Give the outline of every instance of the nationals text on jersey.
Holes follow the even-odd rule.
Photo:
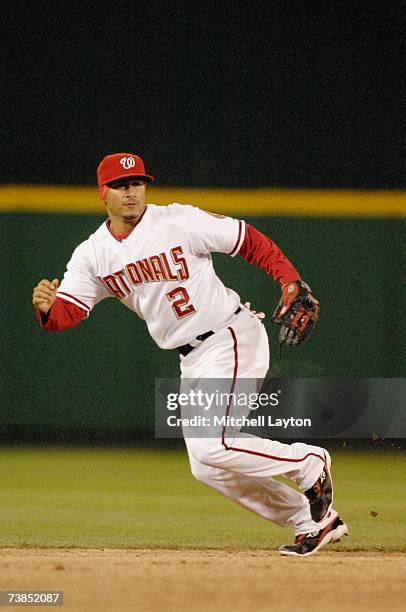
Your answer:
[[[172,281],[175,280],[182,281],[189,278],[189,272],[186,260],[182,255],[183,251],[182,246],[177,246],[170,249],[169,254],[164,252],[128,264],[122,269],[99,279],[109,291],[118,298],[121,299],[128,295],[133,291],[132,287],[137,286],[143,283]],[[172,268],[169,259],[170,257],[173,265]]]

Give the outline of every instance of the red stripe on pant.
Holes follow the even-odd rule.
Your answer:
[[[310,456],[314,456],[320,459],[324,465],[325,458],[315,453],[311,452],[307,453],[304,457],[298,459],[286,458],[267,454],[242,448],[239,448],[227,445],[225,441],[225,435],[226,425],[223,425],[221,440],[223,447],[227,450],[237,451],[256,456],[258,456],[275,460],[294,463],[303,461]],[[233,340],[234,360],[234,364],[233,377],[230,392],[230,396],[234,391],[237,377],[238,365],[238,346],[236,334],[232,327],[228,327]],[[230,411],[230,403],[228,403],[226,413],[226,421]]]

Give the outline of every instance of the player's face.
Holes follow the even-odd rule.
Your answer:
[[[124,179],[119,179],[108,184],[108,188],[106,196],[106,204],[108,213],[112,223],[120,224],[134,224],[141,216],[145,209],[145,181],[132,177]]]

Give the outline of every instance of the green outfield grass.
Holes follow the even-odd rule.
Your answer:
[[[17,546],[113,548],[176,548],[271,549],[293,538],[291,531],[271,524],[234,504],[194,480],[190,473],[186,453],[142,450],[105,449],[12,449],[1,449],[1,486],[0,547]],[[367,550],[406,551],[406,523],[404,514],[406,503],[405,455],[379,452],[353,453],[341,451],[333,454],[335,486],[335,506],[348,524],[351,536],[336,547],[343,550]]]

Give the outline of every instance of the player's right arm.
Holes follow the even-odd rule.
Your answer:
[[[95,271],[95,257],[91,242],[87,240],[79,245],[75,250],[69,262],[63,279],[60,285],[58,279],[50,280],[43,278],[33,290],[33,304],[37,311],[37,318],[42,328],[46,331],[53,331],[60,332],[71,328],[75,326],[88,316],[95,305],[111,295],[101,282]]]
[[[63,331],[71,328],[75,326],[87,317],[87,311],[66,300],[62,299],[56,295],[59,284],[59,280],[55,278],[52,282],[47,279],[42,279],[34,289],[32,302],[37,312],[37,318],[42,328],[47,331]]]
[[[32,302],[35,308],[41,313],[46,315],[55,301],[56,297],[57,289],[59,285],[59,280],[57,279],[50,281],[46,279],[42,279],[34,289]]]

